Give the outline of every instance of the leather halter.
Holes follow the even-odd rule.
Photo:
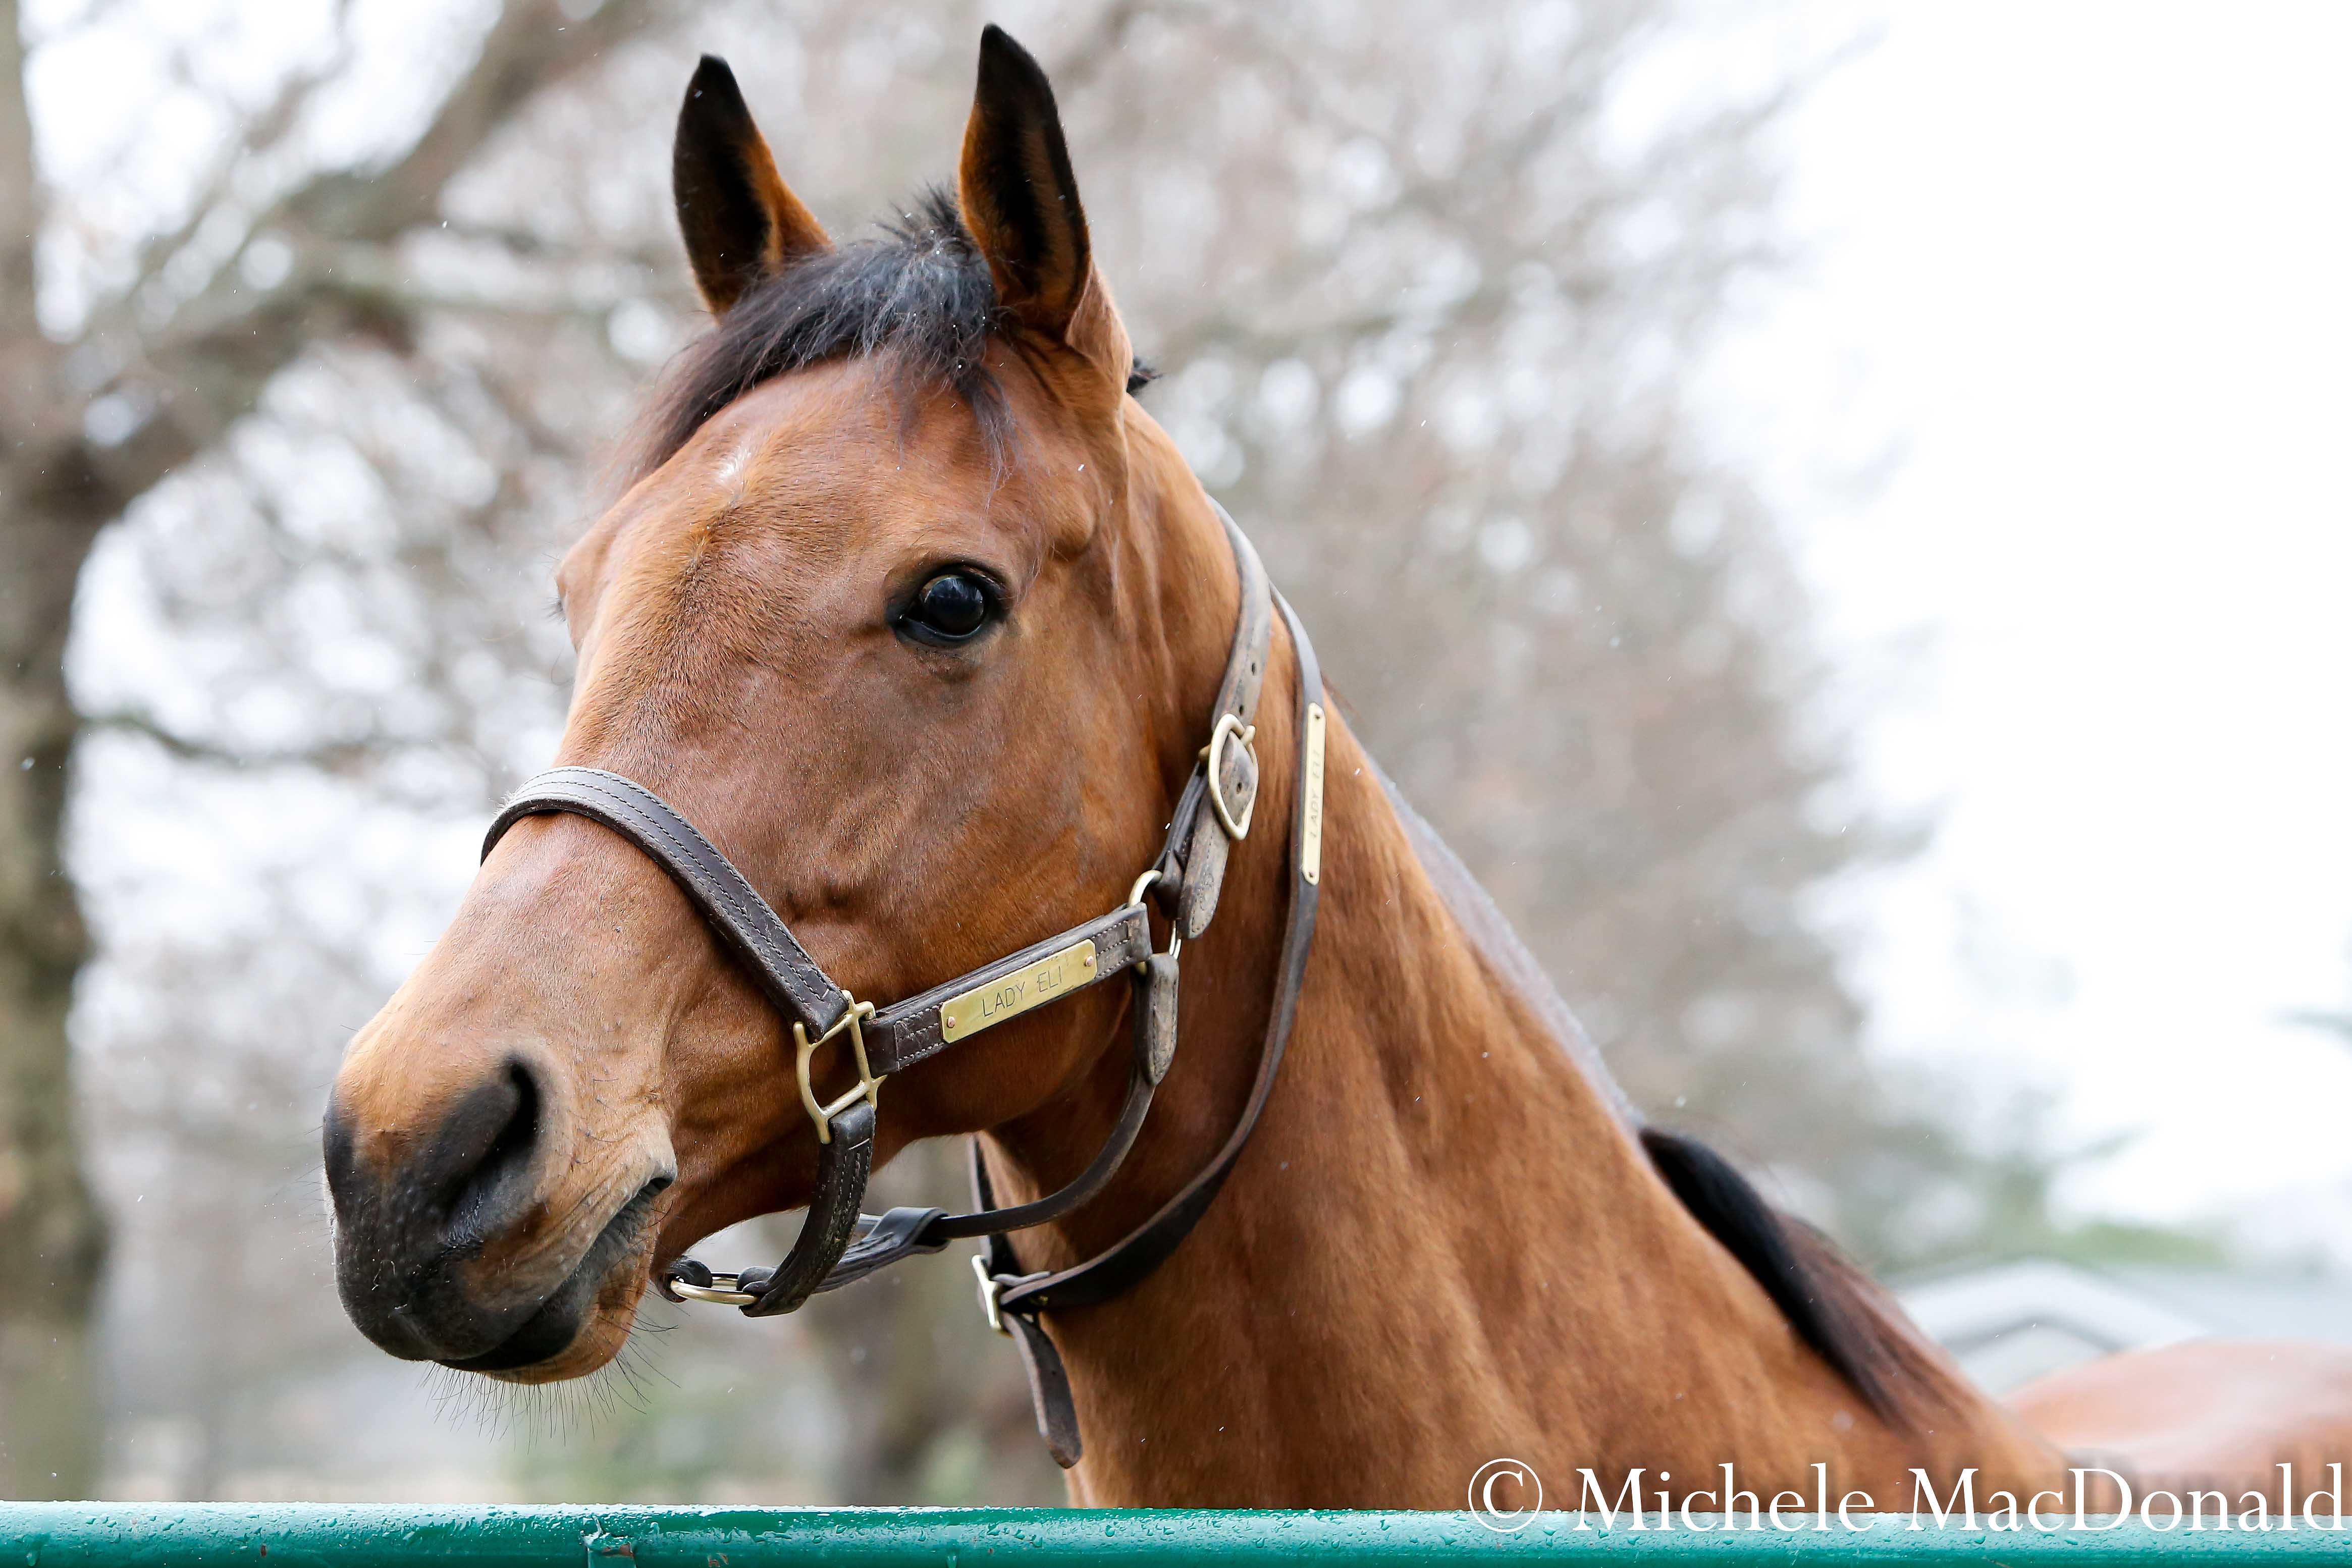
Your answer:
[[[1083,1450],[1066,1374],[1039,1314],[1108,1301],[1153,1272],[1192,1231],[1229,1176],[1269,1099],[1292,1026],[1312,944],[1319,886],[1325,713],[1320,669],[1303,625],[1271,587],[1253,547],[1219,507],[1241,576],[1240,615],[1205,746],[1178,800],[1161,853],[1112,911],[917,995],[878,1009],[833,982],[741,873],[672,806],[636,782],[601,769],[562,766],[530,779],[493,820],[483,844],[484,859],[518,820],[562,812],[590,818],[628,840],[668,874],[793,1028],[799,1092],[821,1139],[817,1182],[801,1232],[779,1265],[723,1276],[683,1256],[665,1265],[655,1282],[666,1296],[737,1305],[749,1316],[777,1315],[913,1254],[938,1252],[951,1239],[986,1236],[987,1256],[973,1260],[990,1327],[1015,1336],[1027,1366],[1041,1435],[1062,1467],[1075,1466]],[[1061,1272],[1023,1273],[1007,1233],[1051,1222],[1098,1194],[1130,1151],[1176,1048],[1181,946],[1209,928],[1231,852],[1252,830],[1260,777],[1251,740],[1278,607],[1297,662],[1297,768],[1290,837],[1291,883],[1276,988],[1250,1097],[1225,1143],[1189,1183],[1143,1224],[1100,1254]],[[973,1212],[898,1207],[877,1218],[858,1212],[870,1175],[878,1089],[884,1080],[1016,1013],[1104,982],[1131,972],[1133,1059],[1126,1098],[1108,1140],[1086,1170],[1061,1189],[1025,1205],[995,1207],[976,1137],[972,1145]],[[813,1092],[810,1064],[817,1048],[845,1036],[858,1085],[828,1104]],[[1172,925],[1168,949],[1152,952],[1146,894]]]

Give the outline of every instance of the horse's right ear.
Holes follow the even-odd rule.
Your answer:
[[[796,260],[830,248],[830,237],[780,177],[767,143],[753,121],[729,66],[718,57],[705,55],[691,80],[678,116],[673,159],[674,198],[683,238],[699,291],[714,314],[723,315],[751,286],[780,274]]]

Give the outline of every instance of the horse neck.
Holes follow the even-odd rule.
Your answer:
[[[1579,1066],[1533,1004],[1473,945],[1415,853],[1370,759],[1339,717],[1329,726],[1321,909],[1313,957],[1282,1077],[1250,1146],[1199,1227],[1159,1271],[1115,1301],[1046,1317],[1068,1369],[1087,1448],[1071,1489],[1087,1505],[1457,1507],[1478,1463],[1505,1454],[1530,1463],[1557,1490],[1589,1466],[1611,1489],[1635,1466],[1703,1484],[1731,1460],[1744,1487],[1812,1490],[1811,1463],[1827,1462],[1831,1485],[1869,1490],[1884,1507],[1908,1507],[1907,1467],[1982,1466],[1987,1479],[2055,1476],[2059,1461],[1997,1407],[1958,1382],[1929,1426],[1890,1428],[1801,1343],[1742,1267],[1692,1218],[1654,1171],[1613,1094]],[[1256,741],[1265,779],[1251,839],[1236,848],[1213,927],[1182,954],[1181,1047],[1142,1136],[1113,1188],[1066,1222],[1018,1239],[1024,1269],[1066,1267],[1124,1235],[1181,1186],[1225,1137],[1245,1097],[1265,1030],[1288,886],[1286,839],[1294,781],[1294,664],[1279,637]],[[1123,1037],[1086,1086],[996,1134],[992,1163],[1013,1193],[1038,1190],[1080,1168],[1108,1127],[1127,1068]]]

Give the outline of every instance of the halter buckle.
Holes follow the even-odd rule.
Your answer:
[[[1242,811],[1236,816],[1223,796],[1221,768],[1224,747],[1229,740],[1236,740],[1255,759],[1251,748],[1255,734],[1255,726],[1246,726],[1237,715],[1228,712],[1220,715],[1209,743],[1200,753],[1206,765],[1207,797],[1223,827],[1234,841],[1245,841],[1253,821],[1257,792],[1253,789]]]
[[[796,1075],[802,1103],[814,1123],[820,1144],[831,1143],[831,1119],[861,1097],[878,1108],[878,1088],[883,1079],[871,1073],[862,1033],[862,1022],[876,1013],[873,1004],[857,1001],[845,988],[841,994],[847,1007],[842,1017],[813,1040],[808,1034],[805,1024],[797,1020],[793,1024],[796,1055]],[[846,1030],[849,1036],[859,1083],[828,1104],[819,1103],[811,1082],[811,1061],[815,1049]]]
[[[987,1253],[973,1254],[970,1260],[978,1282],[979,1301],[990,1330],[1011,1338],[1013,1330],[1006,1322],[1002,1307],[1002,1299],[1007,1289],[1048,1278],[1049,1270],[1024,1275],[998,1275],[992,1270]]]
[[[979,1301],[989,1328],[995,1333],[1010,1337],[1012,1331],[1003,1322],[1001,1311],[1001,1300],[1006,1283],[992,1273],[986,1258],[979,1253],[971,1257],[971,1263],[978,1282]]]

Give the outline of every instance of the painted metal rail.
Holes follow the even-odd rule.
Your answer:
[[[2179,1568],[2200,1562],[2352,1563],[2352,1529],[2153,1531],[2136,1523],[2106,1531],[2004,1531],[1913,1526],[1909,1516],[1876,1515],[1866,1531],[1703,1531],[1618,1520],[1611,1530],[1575,1513],[1540,1514],[1516,1533],[1496,1533],[1463,1513],[1127,1511],[992,1510],[765,1510],[611,1507],[0,1503],[0,1568],[174,1568],[236,1563],[290,1568],[433,1563],[599,1568],[762,1568],[819,1564],[865,1568],[976,1568],[1084,1562],[1131,1568],[1193,1568],[1328,1558],[1381,1568],[1497,1559],[1604,1568]]]

